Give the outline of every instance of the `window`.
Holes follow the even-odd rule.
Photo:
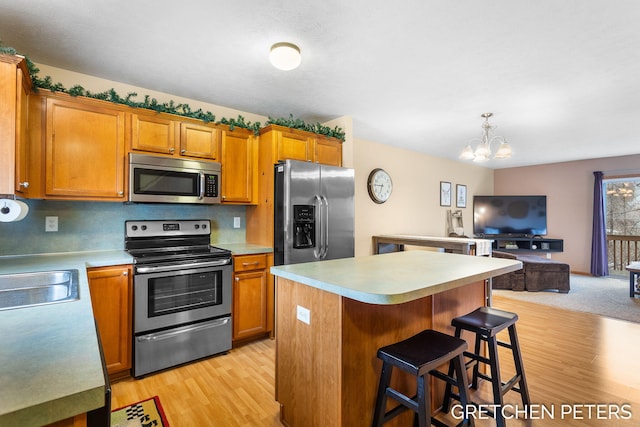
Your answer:
[[[640,235],[640,177],[634,178],[605,179],[603,183],[605,187],[605,205],[607,234],[626,235]]]
[[[612,274],[619,274],[624,272],[624,268],[631,262],[640,260],[640,177],[616,177],[603,180],[605,199],[605,210],[608,247],[608,255],[609,267]]]

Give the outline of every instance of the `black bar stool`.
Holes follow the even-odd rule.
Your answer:
[[[414,418],[414,425],[421,427],[426,427],[432,424],[442,427],[447,425],[431,416],[429,374],[446,382],[448,387],[454,386],[458,388],[461,403],[465,409],[469,401],[467,376],[463,374],[464,359],[463,354],[468,347],[466,341],[455,337],[432,330],[425,330],[403,341],[383,347],[378,350],[377,355],[383,362],[377,395],[372,426],[379,427],[396,416],[408,409],[413,410],[416,414]],[[417,381],[417,394],[411,398],[397,391],[389,386],[394,366],[416,377]],[[451,374],[447,375],[435,369],[449,361],[456,374],[455,379]],[[401,403],[385,413],[388,396]],[[459,425],[474,425],[474,420],[465,418]]]
[[[471,359],[465,364],[465,368],[473,367],[473,372],[471,388],[478,389],[478,379],[481,378],[491,382],[494,404],[501,409],[490,414],[496,419],[497,426],[501,427],[506,424],[502,412],[504,402],[503,397],[510,389],[520,393],[525,409],[530,405],[530,399],[516,331],[517,314],[489,307],[481,307],[470,313],[453,319],[451,323],[455,328],[455,336],[460,338],[462,329],[475,333],[475,346],[473,353],[465,351],[463,355]],[[511,349],[513,357],[516,373],[507,383],[501,380],[498,356],[498,345]],[[447,383],[443,404],[443,410],[448,411],[451,398],[462,400],[452,392],[451,386]],[[510,343],[497,341],[496,334],[508,327]],[[480,362],[490,366],[490,376],[479,371]],[[483,341],[488,343],[488,358],[483,357],[480,352]],[[449,375],[458,370],[450,364]]]

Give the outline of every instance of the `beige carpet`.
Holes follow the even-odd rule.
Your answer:
[[[566,294],[550,291],[533,292],[502,290],[493,290],[493,295],[547,305],[559,307],[570,310],[588,312],[608,317],[640,323],[640,297],[630,298],[628,278],[595,277],[576,275],[570,275],[570,292]]]

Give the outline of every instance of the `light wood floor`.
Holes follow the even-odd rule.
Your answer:
[[[534,419],[524,420],[520,417],[507,420],[508,427],[531,426],[599,426],[640,426],[640,324],[632,323],[494,296],[493,306],[518,313],[519,321],[517,325],[532,402],[537,410],[534,414]],[[113,409],[158,394],[171,427],[194,426],[279,426],[279,406],[274,400],[274,376],[275,342],[267,339],[232,350],[229,354],[210,358],[138,380],[126,380],[113,384]],[[500,353],[504,376],[514,372],[508,353]],[[486,383],[473,396],[475,401],[490,402]],[[620,416],[632,415],[630,420],[612,418],[607,411],[617,409],[626,404],[630,406],[621,409]],[[507,402],[521,407],[518,394],[511,392],[506,397]],[[478,419],[475,425],[480,427],[496,425],[493,420]],[[589,405],[599,404],[600,414],[594,409],[589,417]],[[562,409],[572,409],[570,414],[562,415]]]

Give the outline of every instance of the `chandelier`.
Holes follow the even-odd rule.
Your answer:
[[[610,187],[611,184],[609,185],[606,193],[615,197],[622,197],[627,198],[634,197],[634,189],[630,187],[629,182],[625,182],[620,186],[613,183],[613,187]]]
[[[496,159],[503,159],[511,157],[512,151],[510,146],[504,137],[495,135],[491,132],[497,127],[489,124],[489,119],[494,113],[484,113],[480,116],[485,119],[484,123],[482,124],[483,132],[482,138],[475,138],[471,141],[480,140],[480,142],[474,151],[470,143],[463,149],[459,157],[462,159],[471,160],[475,162],[481,162],[488,161],[491,157],[492,152],[490,147],[494,143],[499,143],[498,149],[493,158]]]

